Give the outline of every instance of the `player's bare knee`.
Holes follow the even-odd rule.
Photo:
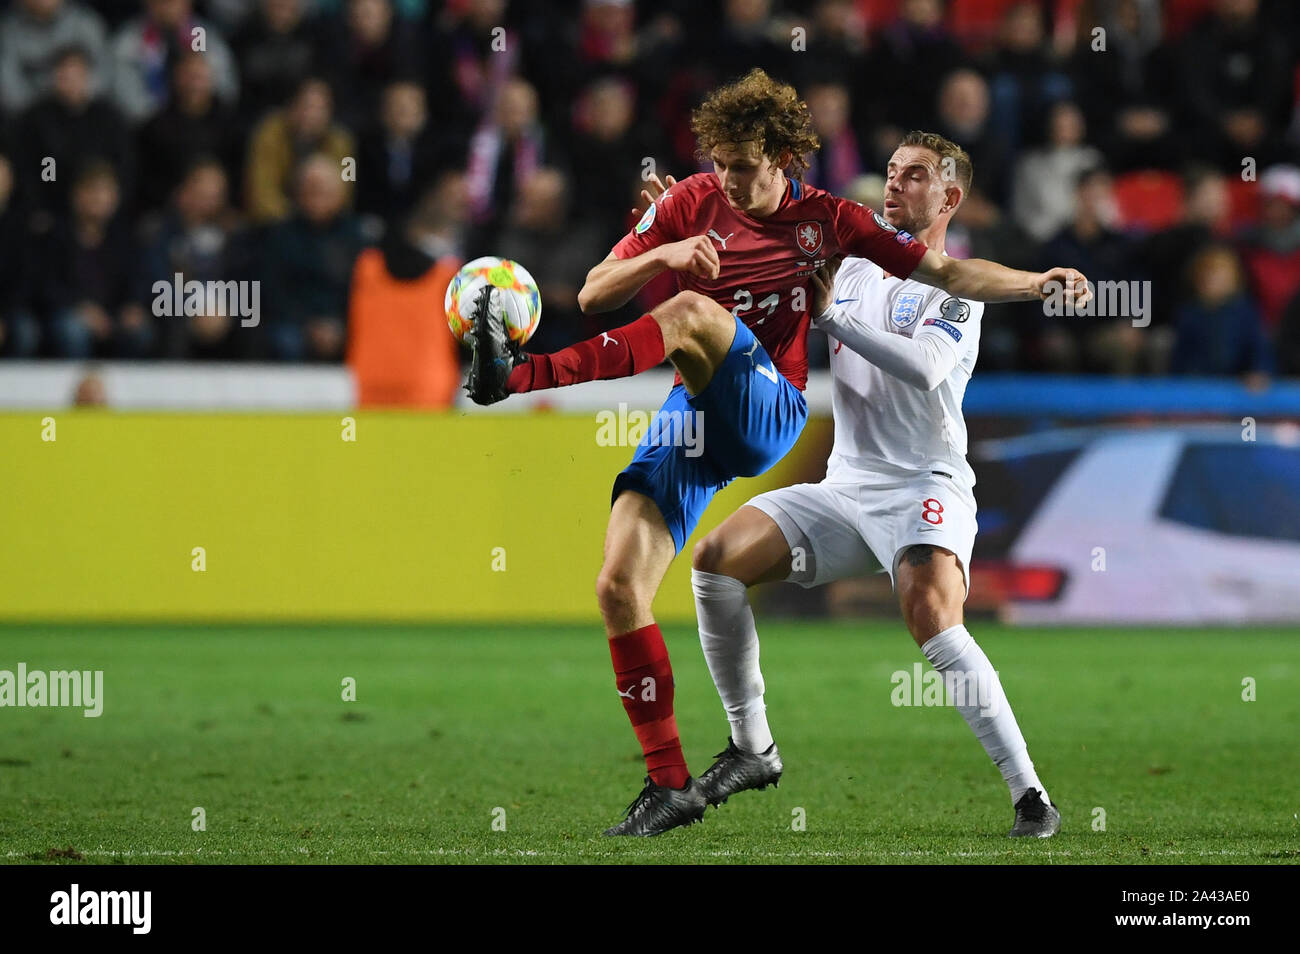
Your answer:
[[[627,606],[633,602],[633,589],[629,581],[617,574],[603,571],[598,576],[596,582],[596,596],[602,612],[607,614],[620,608]]]
[[[940,581],[933,579],[914,580],[903,586],[899,592],[900,606],[905,623],[919,646],[937,634],[962,622],[962,603],[959,595],[950,592],[950,588]]]
[[[715,530],[695,544],[692,551],[692,568],[706,573],[725,574],[725,559],[726,548]]]
[[[664,337],[665,349],[668,354],[685,350],[700,352],[708,350],[700,344],[716,336],[722,325],[730,321],[730,316],[720,305],[701,294],[690,290],[683,290],[654,310],[653,314],[660,326]]]
[[[937,589],[929,582],[917,582],[905,587],[900,593],[900,607],[905,621],[910,629],[915,629],[915,624],[923,625],[926,620],[933,619],[942,605]]]
[[[666,343],[670,334],[677,336],[682,335],[688,330],[697,309],[693,299],[700,296],[695,291],[683,290],[669,298],[652,311],[652,315],[663,330]]]
[[[603,617],[608,620],[623,619],[634,615],[649,598],[645,592],[643,585],[630,574],[624,572],[620,569],[614,570],[602,570],[596,580],[596,596]]]
[[[693,338],[702,343],[706,351],[714,351],[720,343],[725,351],[735,334],[735,320],[731,313],[714,300],[697,293],[691,293],[690,306],[690,320]]]
[[[697,327],[708,322],[717,320],[720,315],[726,316],[725,310],[716,302],[701,293],[689,289],[678,292],[669,302],[676,303],[678,312],[684,319]]]

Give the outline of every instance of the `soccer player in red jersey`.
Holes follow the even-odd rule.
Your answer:
[[[869,209],[801,183],[807,156],[819,147],[807,108],[793,88],[757,70],[711,94],[692,117],[699,153],[714,163],[714,173],[694,175],[672,186],[649,206],[638,224],[588,276],[578,301],[585,313],[608,311],[627,303],[646,282],[667,269],[676,272],[680,292],[634,322],[550,355],[522,355],[509,341],[503,321],[484,296],[467,337],[473,349],[468,386],[473,401],[488,405],[515,393],[632,375],[671,360],[678,374],[673,387],[628,467],[616,478],[597,593],[616,676],[616,687],[645,755],[649,778],[624,820],[605,834],[652,835],[701,819],[706,806],[705,794],[687,770],[674,716],[672,671],[664,641],[650,608],[658,586],[715,493],[736,477],[763,474],[793,446],[806,420],[807,339],[812,275],[829,260],[845,253],[872,260],[892,274],[931,284],[959,297],[989,301],[1043,299],[1053,284],[1081,303],[1088,294],[1082,274],[1065,268],[1030,274],[978,259],[954,260],[935,253]],[[703,424],[703,440],[686,442],[678,424],[689,414]]]

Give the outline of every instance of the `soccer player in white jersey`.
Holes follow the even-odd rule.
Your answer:
[[[757,583],[788,580],[809,587],[864,573],[874,556],[891,576],[906,625],[925,656],[944,679],[948,695],[1007,782],[1016,816],[1010,836],[1050,837],[1059,830],[1060,816],[1038,777],[996,671],[963,623],[963,605],[969,589],[969,563],[977,524],[961,399],[976,362],[983,306],[915,281],[896,278],[868,260],[849,256],[837,270],[831,262],[816,275],[812,298],[813,325],[832,340],[834,444],[824,481],[785,488],[756,496],[694,547],[692,576],[702,648],[733,730],[726,749],[700,780],[711,804],[718,805],[737,792],[777,783],[784,768],[766,719],[757,631],[746,590]],[[888,225],[942,252],[948,223],[971,186],[971,158],[957,145],[935,134],[914,132],[905,137],[889,161],[882,214]]]

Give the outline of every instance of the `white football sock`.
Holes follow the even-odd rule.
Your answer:
[[[1028,755],[1026,743],[1016,721],[997,674],[987,657],[962,624],[936,634],[920,648],[937,671],[945,675],[945,683],[950,686],[966,684],[965,700],[958,698],[959,703],[970,699],[974,704],[960,704],[956,707],[1001,773],[1010,790],[1013,806],[1030,787],[1038,790],[1045,805],[1049,799]]]
[[[724,705],[732,731],[732,739],[737,747],[750,753],[763,753],[774,743],[765,715],[764,684],[759,665],[759,644],[752,610],[748,602],[745,584],[734,578],[692,569],[691,575],[702,649],[712,677]]]

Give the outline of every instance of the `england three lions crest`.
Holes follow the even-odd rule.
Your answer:
[[[919,293],[902,293],[895,300],[892,309],[891,318],[894,324],[899,327],[904,327],[914,322],[920,314],[922,304],[925,296]]]
[[[796,240],[801,250],[808,256],[814,255],[823,245],[823,234],[821,224],[817,222],[800,222],[796,228]]]

